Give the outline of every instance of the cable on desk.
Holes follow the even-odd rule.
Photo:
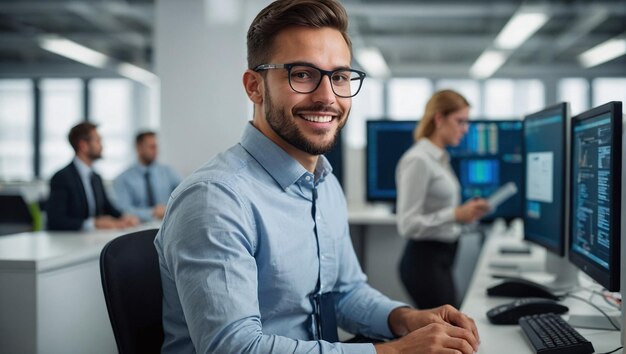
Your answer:
[[[621,310],[621,300],[618,299],[611,294],[613,293],[607,292],[602,292],[602,295],[606,303],[618,310]]]
[[[621,329],[615,324],[611,318],[606,312],[596,305],[590,301],[586,299],[576,295],[569,293],[564,295],[566,296],[564,297],[570,297],[584,302],[590,305],[600,312],[603,316],[604,315],[611,324],[615,329],[615,330],[620,331]]]
[[[589,297],[590,302],[594,294],[597,295],[601,295],[605,302],[612,307],[616,308],[617,310],[621,310],[621,299],[615,296],[614,293],[605,290],[599,291],[594,289],[582,288],[582,290],[588,291],[593,295]]]
[[[619,350],[623,348],[623,346],[621,346],[609,352],[601,353],[598,354],[610,354],[614,353]]]

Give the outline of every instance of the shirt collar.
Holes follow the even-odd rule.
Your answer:
[[[87,165],[77,157],[74,157],[73,162],[78,171],[79,174],[83,177],[89,177],[93,170],[90,166]]]
[[[147,172],[151,170],[151,167],[155,164],[154,162],[151,164],[147,166],[138,161],[137,160],[136,165],[138,169],[142,174]]]
[[[424,151],[436,161],[445,162],[449,161],[449,155],[446,150],[440,148],[433,143],[427,138],[421,138],[418,143],[424,150]]]
[[[283,190],[297,182],[303,175],[310,174],[301,164],[263,134],[250,123],[246,124],[240,144],[277,182]],[[319,157],[314,173],[315,180],[322,181],[332,170],[329,161],[323,156]]]

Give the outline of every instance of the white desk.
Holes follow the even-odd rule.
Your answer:
[[[117,351],[104,300],[100,278],[99,255],[105,244],[118,236],[134,231],[160,226],[150,223],[131,230],[120,230],[84,232],[32,232],[0,237],[0,353],[18,354],[23,353],[116,353]]]
[[[493,325],[488,322],[485,313],[493,307],[512,301],[514,299],[490,297],[486,296],[486,288],[500,281],[491,277],[491,273],[501,273],[501,271],[489,267],[489,263],[495,260],[503,260],[504,257],[498,254],[499,245],[521,242],[513,239],[491,234],[488,239],[482,251],[478,264],[461,309],[475,320],[481,337],[481,344],[478,353],[483,354],[524,354],[533,353],[532,347],[528,343],[520,327],[516,325]],[[614,331],[593,330],[577,328],[580,333],[592,343],[597,353],[604,353],[620,347],[620,332]],[[532,246],[532,256],[507,256],[507,260],[513,261],[517,258],[522,264],[542,263],[545,252],[541,247]],[[569,314],[599,314],[588,305],[575,299],[567,298],[563,303],[570,308]],[[611,310],[597,295],[594,302],[610,314],[615,314],[615,310]],[[590,283],[589,279],[581,275],[581,284]],[[536,278],[548,275],[532,273]],[[588,292],[581,291],[582,296],[588,298]],[[621,353],[624,351],[620,350],[615,353]]]

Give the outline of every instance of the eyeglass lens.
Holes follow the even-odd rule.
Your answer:
[[[307,66],[291,66],[289,79],[291,87],[297,92],[302,93],[309,93],[315,91],[319,85],[322,79],[322,74],[318,69]],[[331,83],[333,91],[336,95],[344,97],[350,97],[356,94],[359,90],[361,85],[362,79],[358,73],[350,70],[335,70],[331,76]]]

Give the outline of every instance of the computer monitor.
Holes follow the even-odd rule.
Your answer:
[[[486,198],[493,194],[499,187],[509,182],[513,182],[520,191],[523,183],[523,157],[522,132],[523,124],[521,120],[472,120],[469,125],[467,133],[458,146],[448,148],[451,158],[451,164],[461,184],[461,198],[463,202],[475,197],[481,197]],[[491,221],[498,217],[507,220],[522,217],[522,193],[517,193],[504,202],[492,213],[484,217],[481,221]]]
[[[554,281],[547,285],[554,290],[572,289],[578,282],[578,270],[564,258],[566,245],[568,221],[568,191],[567,187],[568,155],[567,156],[569,108],[567,103],[560,103],[525,116],[523,129],[525,181],[524,189],[524,239],[541,246],[547,250],[546,257],[546,272],[556,275]]]
[[[333,174],[335,175],[339,182],[345,190],[344,182],[344,178],[343,155],[343,131],[338,136],[335,144],[331,151],[324,154],[327,159],[331,165],[333,170]]]
[[[572,118],[571,137],[570,207],[571,211],[568,255],[571,262],[609,291],[618,291],[620,287],[621,188],[622,160],[622,102],[610,102],[582,113]]]
[[[396,198],[395,170],[400,158],[413,144],[413,132],[416,126],[416,121],[371,120],[366,122],[367,139],[366,154],[366,200],[372,202],[395,202]]]
[[[512,180],[520,190],[523,179],[522,148],[522,122],[518,120],[471,120],[468,128],[468,132],[457,147],[448,149],[451,157],[451,164],[462,186],[462,200],[465,201],[473,197],[488,197],[502,185]],[[395,169],[400,158],[413,144],[413,132],[416,126],[416,121],[375,120],[367,122],[366,173],[366,197],[369,202],[396,202]],[[500,216],[508,220],[522,216],[522,197],[518,194],[501,204],[495,212],[485,217],[482,221],[490,221]]]

